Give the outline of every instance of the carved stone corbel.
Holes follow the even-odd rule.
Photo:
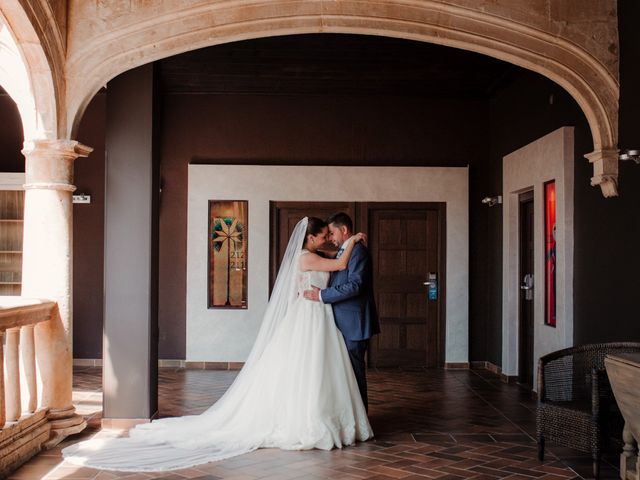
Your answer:
[[[611,197],[618,196],[618,173],[619,149],[608,148],[606,149],[600,149],[585,155],[584,155],[593,166],[594,175],[591,179],[591,186],[600,186],[602,192],[605,197]]]

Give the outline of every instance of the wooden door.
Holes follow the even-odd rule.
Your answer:
[[[306,216],[314,216],[325,220],[331,215],[338,212],[344,212],[350,215],[356,223],[355,212],[356,214],[355,203],[351,202],[271,202],[270,207],[271,222],[270,261],[270,292],[273,286],[280,264],[283,257],[291,234],[297,223]],[[327,246],[329,250],[333,246]]]
[[[374,289],[382,333],[371,340],[369,364],[376,367],[436,367],[443,364],[444,318],[442,306],[444,302],[444,270],[443,253],[444,207],[440,204],[382,204],[377,203],[365,205],[367,224],[373,264]],[[429,287],[424,284],[431,278],[437,283],[436,298],[429,299]]]
[[[531,389],[533,385],[534,311],[533,291],[534,283],[534,209],[533,192],[528,192],[520,196],[519,221],[519,232],[520,244],[519,248],[520,268],[520,283],[519,288],[520,292],[519,305],[519,363],[518,382]]]

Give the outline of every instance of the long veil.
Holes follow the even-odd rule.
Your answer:
[[[260,361],[278,329],[279,325],[296,299],[298,263],[308,223],[306,216],[294,228],[279,270],[271,297],[265,312],[256,340],[243,368],[225,394],[207,410],[199,415],[163,419],[140,425],[129,432],[130,438],[97,438],[75,444],[63,450],[64,458],[72,463],[110,470],[129,471],[158,471],[185,468],[212,461],[220,460],[258,449],[265,436],[275,427],[268,411],[278,408],[277,399],[273,394],[270,382],[281,373],[265,370]]]
[[[238,388],[237,384],[243,382],[243,378],[252,368],[254,363],[260,359],[266,347],[269,343],[280,320],[285,317],[297,294],[296,282],[299,260],[308,223],[308,217],[305,217],[295,225],[279,269],[269,303],[266,309],[258,335],[255,342],[242,370],[227,393],[231,393],[233,388]],[[222,401],[228,395],[226,394],[209,409],[211,410]]]

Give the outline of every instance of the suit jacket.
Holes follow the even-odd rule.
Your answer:
[[[368,339],[375,334],[380,332],[379,324],[372,287],[372,271],[370,254],[364,245],[359,243],[354,246],[346,270],[331,273],[328,287],[320,292],[323,303],[332,305],[335,321],[338,328],[347,340],[355,341]]]

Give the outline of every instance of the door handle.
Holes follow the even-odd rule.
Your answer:
[[[524,291],[525,300],[529,301],[533,300],[534,280],[533,273],[524,275],[522,286],[521,284],[520,289]]]
[[[438,300],[438,289],[439,289],[438,285],[437,272],[429,272],[428,275],[427,280],[423,282],[423,285],[427,287],[428,293],[428,298],[430,301],[434,301]]]
[[[523,290],[529,290],[533,289],[534,285],[534,279],[533,274],[525,274],[523,278],[522,284],[520,288]]]

